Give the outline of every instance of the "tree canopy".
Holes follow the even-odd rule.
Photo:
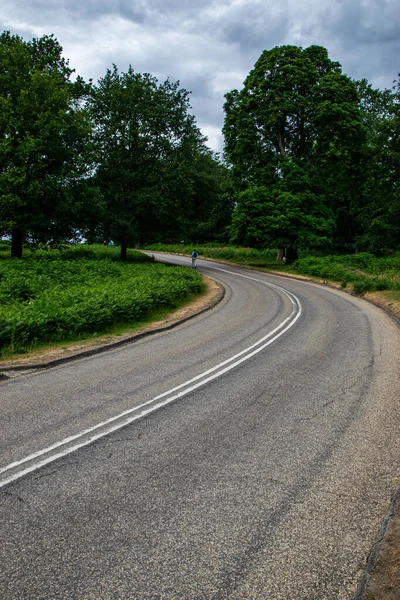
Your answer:
[[[190,110],[189,92],[170,80],[160,83],[152,75],[135,72],[131,66],[125,74],[114,65],[97,84],[87,84],[71,69],[55,36],[45,36],[28,42],[6,31],[0,37],[0,235],[11,235],[13,257],[21,257],[24,240],[53,243],[85,235],[91,240],[106,238],[121,244],[121,257],[125,259],[127,246],[147,241],[178,241],[183,237],[198,240],[225,229],[230,221],[231,204],[227,194],[228,172],[217,155],[209,150]]]
[[[22,256],[22,242],[29,236],[35,239],[49,240],[71,236],[79,218],[78,213],[80,209],[73,191],[83,179],[88,169],[87,154],[91,129],[87,116],[82,109],[81,103],[89,90],[80,77],[71,80],[72,71],[62,56],[62,49],[53,36],[45,36],[25,43],[20,37],[4,32],[0,37],[0,232],[12,234],[12,256]]]
[[[126,246],[148,240],[164,229],[174,233],[182,204],[182,191],[189,195],[191,180],[187,176],[190,168],[206,150],[203,139],[189,110],[189,93],[176,82],[167,81],[160,83],[152,75],[136,73],[131,66],[126,73],[120,73],[115,65],[99,82],[93,90],[91,101],[91,110],[98,153],[97,181],[107,200],[107,216],[104,223],[106,234],[121,244],[121,259],[126,258]]]
[[[233,217],[233,239],[239,242],[249,237],[245,232],[244,221],[247,202],[255,187],[258,205],[267,228],[263,228],[264,236],[258,238],[261,243],[284,244],[294,249],[326,246],[332,237],[336,216],[340,210],[350,211],[351,205],[358,193],[364,137],[364,130],[356,86],[341,70],[340,64],[329,59],[326,49],[314,45],[305,49],[294,46],[281,46],[262,53],[255,66],[246,79],[242,91],[234,90],[226,95],[224,132],[226,156],[231,165],[238,192],[238,205]]]
[[[360,249],[376,252],[384,250],[400,248],[400,91],[400,76],[393,93],[388,90],[376,90],[367,81],[357,82],[361,100],[363,118],[367,126],[367,140],[364,164],[365,178],[362,195],[354,209],[354,216],[359,224],[359,232],[358,245]]]
[[[59,42],[51,35],[27,41],[7,31],[0,35],[0,236],[11,236],[11,256],[22,257],[23,241],[53,243],[85,237],[90,241],[111,240],[121,245],[121,258],[125,259],[127,247],[144,243],[181,241],[197,243],[215,241],[285,249],[289,260],[295,260],[298,250],[389,251],[400,248],[399,145],[400,81],[393,90],[376,90],[366,80],[352,81],[322,46],[304,48],[287,45],[263,51],[241,88],[226,94],[224,127],[225,160],[208,148],[190,108],[190,93],[177,82],[159,82],[152,74],[135,72],[131,65],[125,74],[114,64],[97,83],[85,83],[64,58]]]

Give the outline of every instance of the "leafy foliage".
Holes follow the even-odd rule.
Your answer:
[[[393,256],[378,258],[368,252],[352,255],[333,255],[322,257],[305,257],[298,260],[293,266],[296,271],[305,274],[320,278],[338,282],[344,287],[352,285],[355,293],[362,294],[368,291],[385,290],[400,290],[400,256]]]
[[[365,165],[366,178],[363,190],[363,194],[354,210],[354,214],[360,225],[360,230],[357,242],[359,247],[363,249],[377,252],[400,248],[400,98],[400,78],[393,94],[388,90],[375,90],[364,81],[359,83],[359,87],[363,109],[363,117],[368,122],[367,150]]]
[[[218,259],[243,265],[276,271],[301,274],[339,283],[344,287],[351,286],[357,294],[362,294],[368,291],[385,290],[400,290],[400,257],[399,253],[380,257],[377,257],[370,253],[325,255],[317,256],[304,253],[293,265],[288,265],[276,260],[277,251],[272,249],[241,248],[233,246],[219,247],[208,244],[200,246],[196,246],[201,258]],[[149,250],[171,252],[190,255],[192,247],[183,245],[171,245],[155,244],[148,247]]]
[[[305,49],[293,46],[281,46],[262,53],[240,92],[235,90],[226,95],[224,132],[226,155],[231,164],[238,194],[237,199],[238,204],[233,216],[232,239],[237,242],[287,246],[296,248],[328,246],[333,233],[335,215],[340,208],[348,211],[357,194],[364,134],[356,87],[348,77],[342,74],[339,63],[330,60],[324,48],[315,46]],[[254,209],[257,215],[257,225],[252,222]]]
[[[174,307],[190,295],[202,291],[203,285],[199,274],[191,270],[154,263],[151,259],[140,253],[130,253],[131,262],[122,263],[100,257],[103,251],[99,251],[97,258],[61,259],[58,251],[37,253],[31,258],[16,262],[10,259],[2,259],[0,282],[0,347],[10,352],[42,342],[71,339],[103,330],[124,323],[134,324],[158,309]]]
[[[286,165],[284,170],[287,174],[285,180],[278,181],[274,187],[252,187],[238,195],[238,204],[231,228],[231,238],[233,242],[242,242],[247,245],[253,246],[310,248],[327,247],[330,243],[331,234],[334,227],[334,220],[331,211],[323,204],[319,205],[317,194],[304,172],[294,165]]]
[[[276,250],[263,250],[252,248],[247,248],[232,246],[216,246],[212,243],[207,244],[195,245],[200,257],[220,260],[236,262],[240,264],[264,267],[271,265],[277,266],[278,264],[275,259],[276,255]],[[190,256],[194,246],[183,244],[153,244],[142,247],[145,249],[156,252],[169,252],[186,255]]]
[[[105,76],[93,90],[91,108],[99,154],[97,181],[107,200],[107,216],[104,223],[106,235],[121,244],[121,258],[124,260],[127,246],[150,239],[164,231],[173,238],[181,235],[179,224],[182,212],[192,214],[193,199],[204,201],[207,192],[216,187],[217,179],[213,171],[215,159],[204,145],[204,141],[189,110],[189,95],[187,91],[179,87],[179,82],[173,83],[168,80],[161,84],[152,75],[136,73],[130,66],[126,73],[120,73],[115,65],[113,70],[108,70]]]
[[[352,81],[322,47],[279,46],[263,52],[240,89],[227,93],[225,105],[225,162],[208,148],[191,112],[189,92],[170,80],[161,83],[149,73],[136,73],[130,65],[125,74],[114,65],[95,86],[75,76],[53,35],[27,41],[6,31],[0,37],[0,235],[11,237],[11,256],[22,257],[23,242],[57,245],[84,237],[90,241],[113,240],[120,245],[120,256],[125,261],[128,248],[137,244],[188,240],[197,245],[212,241],[285,249],[288,262],[304,250],[385,252],[400,248],[399,146],[400,82],[394,90],[375,90],[366,80]]]
[[[88,153],[91,129],[87,116],[81,105],[89,89],[80,77],[71,82],[72,70],[62,55],[62,49],[53,36],[44,36],[26,43],[19,37],[5,31],[0,37],[0,233],[11,234],[13,239],[12,256],[22,256],[22,242],[28,236],[45,241],[73,237],[75,227],[79,226],[85,196],[80,192],[84,182],[84,176],[90,167]]]

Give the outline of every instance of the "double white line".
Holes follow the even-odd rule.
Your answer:
[[[83,447],[132,423],[190,393],[233,369],[260,352],[279,338],[291,328],[301,316],[301,305],[299,300],[295,295],[281,287],[274,284],[265,282],[259,279],[220,268],[215,269],[260,283],[278,290],[289,298],[292,306],[291,314],[275,329],[247,348],[195,377],[165,392],[142,404],[134,407],[96,425],[86,429],[79,433],[68,437],[48,447],[33,453],[22,459],[11,463],[0,469],[0,488],[42,467]]]

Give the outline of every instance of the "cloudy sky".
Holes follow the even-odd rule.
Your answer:
[[[234,88],[239,88],[263,50],[284,44],[307,46],[317,44],[325,46],[333,60],[338,60],[347,74],[357,79],[366,78],[376,87],[391,87],[400,69],[400,0],[0,0],[0,31],[8,30],[27,39],[53,33],[61,44],[72,68],[85,79],[98,80],[114,62],[124,72],[130,63],[137,72],[149,72],[162,81],[168,77],[192,92],[191,103],[199,125],[214,150],[221,151],[224,94]]]

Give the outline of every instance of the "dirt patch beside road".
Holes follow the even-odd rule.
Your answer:
[[[400,600],[400,490],[399,490],[392,506],[393,510],[389,517],[389,521],[381,545],[373,562],[372,571],[366,575],[366,584],[363,593],[359,596],[360,600]]]
[[[383,308],[390,313],[400,320],[400,300],[395,299],[390,296],[390,292],[370,292],[363,295],[366,299]]]

